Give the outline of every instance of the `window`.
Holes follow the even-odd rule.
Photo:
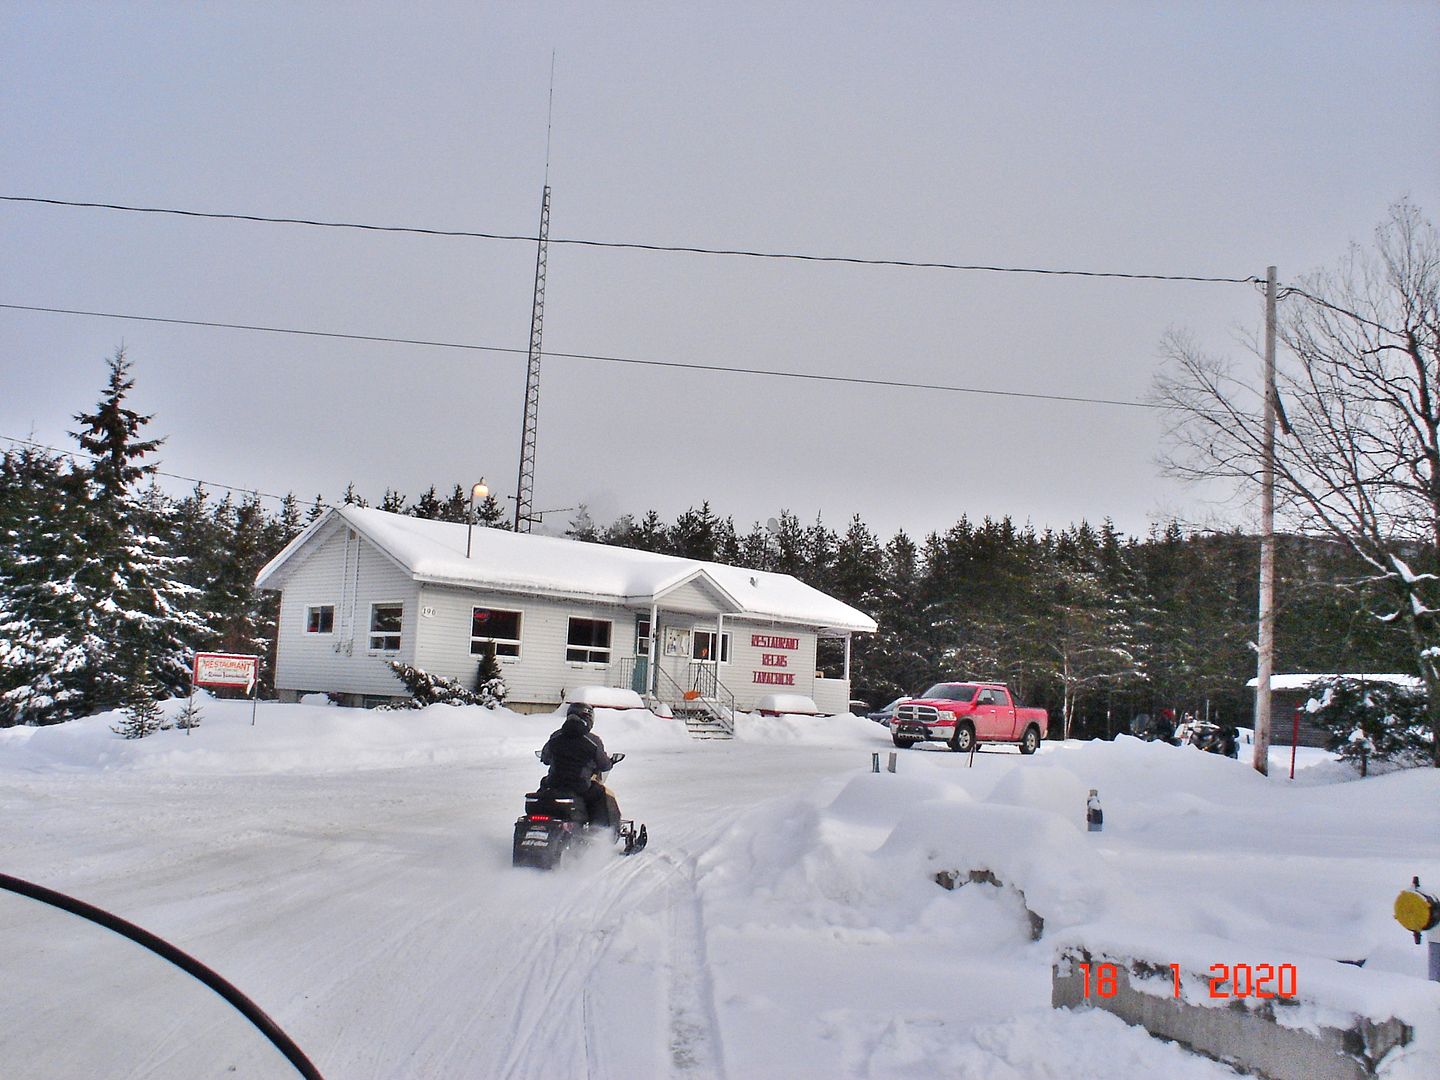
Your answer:
[[[571,617],[569,621],[566,658],[569,662],[608,664],[610,660],[611,624],[610,620],[599,620]]]
[[[636,630],[636,642],[635,655],[641,657],[648,657],[650,650],[650,622],[648,617],[637,617]]]
[[[400,650],[403,609],[402,604],[376,604],[372,606],[368,648],[372,651],[380,651],[392,652]]]
[[[472,622],[470,651],[472,655],[484,655],[489,646],[493,644],[496,657],[519,657],[522,615],[519,611],[474,607],[472,611]]]
[[[920,695],[922,699],[935,700],[951,700],[963,702],[970,702],[975,699],[977,688],[973,685],[941,683],[933,686]]]
[[[695,629],[692,635],[692,659],[699,660],[712,660],[714,656],[715,631]],[[728,663],[730,659],[730,648],[731,636],[730,632],[725,632],[721,635],[720,652],[720,663]]]
[[[334,614],[335,610],[333,605],[308,606],[306,620],[306,634],[332,634],[334,630]]]

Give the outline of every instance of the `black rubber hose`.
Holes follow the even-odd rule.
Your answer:
[[[252,1022],[307,1080],[323,1080],[322,1076],[301,1050],[262,1009],[216,972],[152,933],[97,907],[36,884],[0,873],[0,887],[82,917],[131,940],[157,954],[208,986]]]

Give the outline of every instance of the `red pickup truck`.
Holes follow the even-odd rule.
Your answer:
[[[905,750],[922,741],[946,742],[953,751],[967,753],[980,743],[1017,743],[1022,754],[1034,754],[1047,733],[1048,719],[1045,709],[1017,707],[1007,686],[993,683],[947,682],[934,685],[917,698],[904,699],[896,706],[890,727],[894,745]]]

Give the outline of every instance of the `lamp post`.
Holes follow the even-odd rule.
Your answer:
[[[474,514],[475,503],[477,499],[483,500],[490,494],[482,476],[481,481],[471,486],[469,500],[469,507],[467,517],[467,538],[466,559],[471,558],[471,540],[473,532]]]

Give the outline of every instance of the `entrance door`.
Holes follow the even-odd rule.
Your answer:
[[[631,690],[644,696],[649,690],[649,675],[650,621],[648,616],[636,616],[635,644],[634,651],[635,655],[631,683]]]

